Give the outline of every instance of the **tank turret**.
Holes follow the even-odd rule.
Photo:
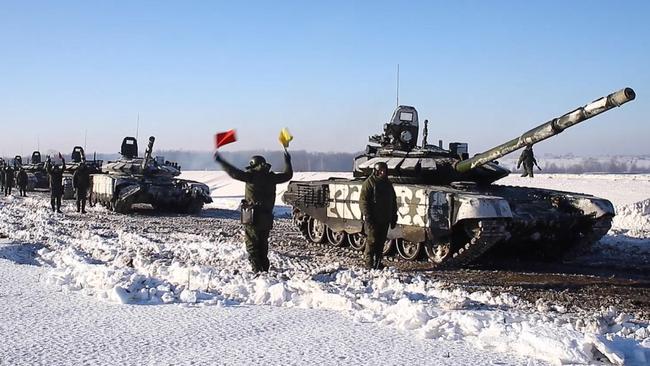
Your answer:
[[[42,161],[41,153],[38,151],[34,151],[31,156],[30,164],[40,164]]]
[[[501,145],[470,158],[467,143],[451,142],[447,150],[435,145],[428,145],[425,138],[422,146],[416,146],[418,131],[418,114],[413,106],[399,106],[394,112],[390,122],[384,126],[383,134],[370,137],[370,142],[378,145],[368,145],[365,153],[355,158],[354,177],[365,177],[371,174],[373,166],[378,162],[384,162],[388,165],[390,178],[394,181],[429,184],[448,184],[461,181],[482,184],[489,184],[508,175],[510,171],[494,163],[495,160],[521,148],[544,140],[560,133],[568,128],[615,107],[635,99],[635,92],[630,88],[625,88],[551,120]]]
[[[83,147],[79,146],[75,146],[71,154],[71,159],[73,163],[78,163],[85,162],[86,158],[85,157],[85,153]]]

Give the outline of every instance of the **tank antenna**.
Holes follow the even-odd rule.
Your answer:
[[[424,123],[423,136],[422,147],[426,147],[428,143],[427,141],[428,135],[428,119],[425,119]]]
[[[138,139],[139,127],[139,118],[140,120],[139,111],[137,115],[136,130],[136,140]]]
[[[399,106],[399,82],[400,84],[399,77],[399,64],[397,64],[397,74],[396,91],[396,101],[397,105],[395,106]]]
[[[87,129],[85,129],[84,144],[84,152],[87,148]]]

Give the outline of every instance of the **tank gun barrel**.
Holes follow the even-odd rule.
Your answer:
[[[624,88],[576,109],[557,118],[555,118],[525,133],[518,137],[466,160],[461,161],[456,164],[455,169],[462,173],[483,165],[504,156],[525,146],[539,142],[556,135],[560,133],[566,129],[597,115],[624,104],[635,99],[635,93],[633,89],[629,88]]]
[[[149,139],[147,147],[145,151],[144,158],[142,164],[142,165],[143,170],[150,161],[151,161],[152,157],[152,153],[155,140],[155,136],[150,136]]]

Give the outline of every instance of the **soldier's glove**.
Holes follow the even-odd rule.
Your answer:
[[[542,171],[541,167],[537,166],[538,170],[541,171]]]
[[[291,162],[291,157],[289,153],[288,153],[285,149],[284,156],[285,161],[290,162]]]
[[[216,162],[221,162],[222,160],[222,159],[218,151],[213,154],[215,155],[213,155]]]

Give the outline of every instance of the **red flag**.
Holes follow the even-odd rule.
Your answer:
[[[225,132],[217,133],[215,136],[215,144],[217,148],[221,147],[222,146],[236,141],[237,139],[236,138],[235,131],[236,130],[232,129]]]

